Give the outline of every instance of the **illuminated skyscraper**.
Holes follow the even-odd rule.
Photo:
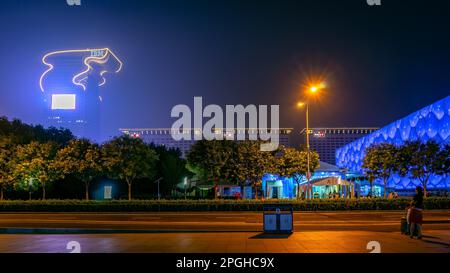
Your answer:
[[[66,50],[51,52],[43,56],[42,61],[47,67],[40,78],[39,83],[46,105],[46,109],[48,120],[44,123],[48,126],[63,127],[69,129],[78,137],[85,137],[94,140],[98,140],[101,127],[100,124],[100,109],[102,98],[99,88],[106,84],[106,73],[118,73],[122,68],[122,63],[118,57],[108,48],[102,49],[94,49]]]

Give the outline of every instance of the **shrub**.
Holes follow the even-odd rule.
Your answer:
[[[275,201],[249,200],[137,200],[127,201],[123,200],[101,201],[67,200],[60,200],[2,201],[0,203],[0,212],[143,212],[166,211],[263,211],[263,204],[292,204],[295,211],[332,211],[355,210],[404,210],[409,203],[411,199],[406,198],[392,199],[385,199],[377,198],[375,199],[341,199],[333,200],[325,199],[303,200],[279,200]],[[424,200],[425,205],[425,209],[450,209],[450,198],[428,198]]]

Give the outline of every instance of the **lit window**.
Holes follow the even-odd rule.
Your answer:
[[[76,109],[76,95],[74,94],[52,94],[52,102],[51,109],[56,110],[71,110]]]

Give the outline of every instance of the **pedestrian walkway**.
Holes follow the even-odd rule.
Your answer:
[[[118,252],[134,252],[147,253],[172,252],[181,253],[185,252],[206,253],[368,253],[372,250],[367,248],[368,243],[373,241],[378,242],[382,253],[450,253],[450,230],[431,230],[425,231],[423,240],[412,239],[397,232],[343,231],[306,231],[296,232],[289,236],[283,235],[267,235],[257,232],[210,232],[204,233],[200,232],[182,233],[171,232],[167,233],[121,234],[44,235],[0,234],[0,252],[70,252],[66,248],[67,242],[76,241],[80,243],[81,251],[85,253]]]

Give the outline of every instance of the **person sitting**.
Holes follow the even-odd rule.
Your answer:
[[[410,237],[413,238],[415,233],[416,231],[417,233],[417,238],[420,239],[422,238],[422,234],[423,212],[424,206],[423,202],[424,192],[423,194],[423,189],[421,186],[417,186],[416,189],[416,193],[413,198],[413,200],[411,203],[411,209],[409,214],[410,232]]]

